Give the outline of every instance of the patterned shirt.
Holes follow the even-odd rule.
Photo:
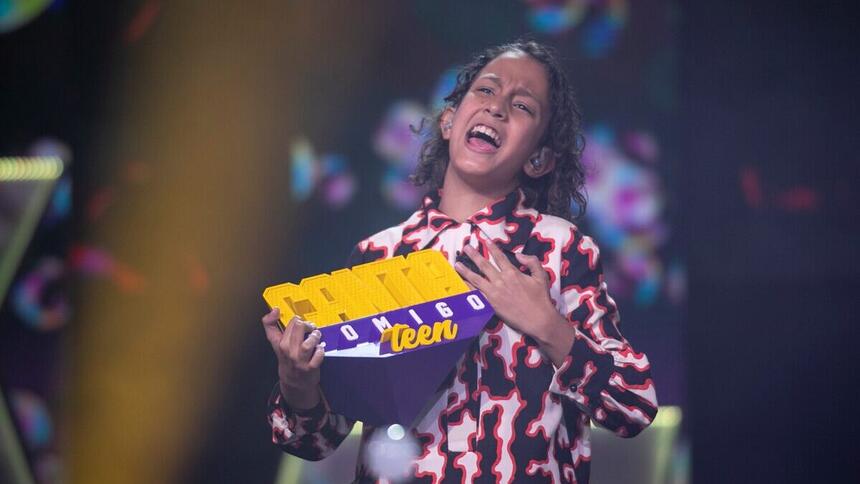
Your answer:
[[[432,248],[441,251],[452,264],[467,243],[489,258],[486,242],[492,240],[503,250],[537,256],[550,278],[550,296],[576,333],[572,348],[560,368],[542,354],[534,339],[493,318],[450,373],[435,404],[411,431],[422,449],[414,467],[414,482],[541,482],[588,483],[591,457],[589,425],[592,421],[622,437],[633,437],[652,422],[658,409],[647,356],[635,351],[619,330],[619,313],[606,288],[597,245],[571,222],[527,208],[523,192],[518,189],[459,223],[439,210],[439,194],[426,197],[421,208],[402,223],[361,241],[350,256],[349,266]],[[354,422],[332,412],[323,398],[314,409],[298,412],[283,404],[277,385],[270,400],[269,421],[273,431],[273,442],[292,455],[316,461],[330,454],[349,433]],[[374,428],[364,427],[355,481],[376,482],[360,457]]]

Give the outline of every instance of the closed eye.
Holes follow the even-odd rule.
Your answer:
[[[487,94],[493,94],[493,90],[491,88],[485,87],[478,87],[476,90],[482,93]]]

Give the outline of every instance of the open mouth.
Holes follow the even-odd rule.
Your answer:
[[[467,134],[467,143],[480,151],[488,152],[489,151],[496,151],[501,145],[501,138],[496,130],[488,126],[482,124],[478,124],[471,129]]]

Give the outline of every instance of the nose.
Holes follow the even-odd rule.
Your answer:
[[[495,100],[493,100],[486,105],[485,110],[488,114],[497,119],[505,119],[507,115],[507,112],[503,104]]]

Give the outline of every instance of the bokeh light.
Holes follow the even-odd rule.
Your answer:
[[[316,193],[322,202],[327,206],[336,210],[344,207],[352,200],[358,188],[358,182],[351,170],[347,159],[342,154],[328,153],[318,156],[309,141],[304,138],[299,138],[292,143],[290,150],[291,194],[293,199],[299,202],[307,201]]]
[[[291,162],[290,166],[291,180],[291,193],[293,198],[298,201],[302,201],[306,200],[311,196],[316,182],[317,174],[316,161],[312,146],[306,139],[298,139],[292,145],[290,151]]]
[[[530,8],[528,15],[529,23],[538,32],[553,35],[559,35],[581,26],[582,30],[580,43],[583,50],[589,57],[601,57],[607,55],[617,41],[619,34],[628,21],[628,0],[526,0]]]
[[[0,34],[14,30],[23,26],[35,18],[50,6],[51,0],[0,0]]]
[[[650,133],[642,131],[632,131],[623,134],[623,146],[626,152],[640,160],[653,163],[657,161],[660,155],[659,146],[654,136]]]
[[[407,433],[403,427],[395,424],[386,428],[380,428],[375,431],[368,441],[365,457],[365,463],[370,471],[379,478],[386,479],[392,482],[402,482],[411,476],[414,459],[418,456],[419,448],[417,441],[411,434]]]
[[[417,187],[409,181],[408,174],[402,172],[392,167],[388,167],[384,173],[381,183],[381,189],[384,197],[391,207],[403,211],[407,211],[414,210],[423,194],[421,189]]]
[[[668,224],[664,217],[664,193],[660,176],[655,167],[660,152],[656,137],[644,131],[630,131],[618,136],[609,125],[596,125],[587,131],[583,163],[586,168],[586,186],[589,198],[586,218],[605,254],[607,278],[611,279],[614,292],[634,300],[641,305],[648,305],[657,301],[664,288],[665,267],[658,250],[667,241],[669,234]],[[672,301],[676,303],[680,291],[675,290]]]
[[[43,449],[52,443],[53,436],[53,423],[47,408],[42,398],[29,390],[21,389],[14,389],[9,393],[11,409],[28,449],[35,451]]]
[[[62,283],[66,273],[66,267],[61,259],[51,256],[46,256],[38,262],[33,270],[26,274],[17,281],[12,291],[12,301],[15,312],[25,324],[34,329],[41,331],[51,331],[63,326],[69,318],[70,308],[66,294],[58,289]]]
[[[434,114],[445,107],[445,99],[453,90],[456,86],[457,76],[461,66],[456,66],[445,70],[439,78],[431,96],[431,108]]]
[[[356,191],[357,187],[357,182],[354,176],[350,173],[344,173],[331,176],[324,182],[323,189],[323,200],[331,207],[335,209],[339,209],[345,206],[350,202]]]
[[[47,226],[51,226],[70,216],[72,204],[72,183],[70,177],[63,177],[55,184],[53,195],[44,216],[43,223]]]
[[[383,175],[381,187],[384,198],[392,207],[404,211],[414,210],[422,194],[410,184],[409,177],[415,168],[423,138],[416,132],[428,116],[427,110],[415,101],[402,100],[396,102],[389,108],[385,117],[374,138],[374,147],[377,153],[388,165]]]
[[[449,95],[455,86],[458,68],[452,67],[443,71],[436,82],[430,95],[429,108],[417,101],[405,99],[396,101],[391,104],[373,138],[373,144],[375,151],[388,165],[383,173],[380,185],[383,197],[392,208],[405,212],[414,210],[424,194],[423,190],[415,187],[409,179],[417,165],[419,152],[427,134],[432,132],[432,127],[427,124],[433,122],[434,115],[445,106],[444,98]]]
[[[387,162],[402,171],[411,172],[415,165],[422,141],[421,137],[416,132],[421,126],[423,121],[428,115],[427,110],[417,102],[405,100],[394,103],[389,109],[381,125],[377,131],[374,142],[375,151]]]
[[[146,281],[140,274],[124,264],[116,260],[114,256],[108,251],[100,248],[84,245],[78,245],[71,248],[69,258],[70,268],[77,274],[90,277],[106,279],[115,285],[121,291],[130,293],[142,291]]]

